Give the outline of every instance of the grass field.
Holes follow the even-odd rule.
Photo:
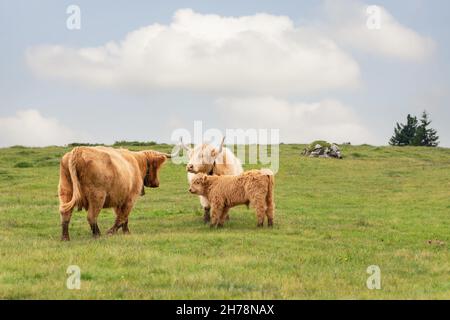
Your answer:
[[[85,211],[74,213],[70,228],[72,242],[61,242],[57,192],[60,158],[68,149],[56,147],[36,149],[18,147],[0,150],[0,299],[73,299],[90,298],[127,299],[333,299],[450,299],[450,149],[376,147],[368,146],[343,146],[344,160],[300,158],[301,145],[282,145],[280,170],[276,177],[276,223],[273,229],[257,229],[254,213],[241,206],[229,212],[231,219],[223,229],[213,230],[203,224],[198,198],[187,193],[186,168],[169,163],[161,170],[160,188],[149,190],[139,201],[130,217],[130,235],[105,236],[106,230],[113,225],[113,212],[105,209],[99,216],[99,225],[103,235],[97,241],[92,238]],[[371,264],[381,267],[382,290],[370,290],[366,287],[367,269]],[[66,270],[69,265],[78,265],[81,269],[81,290],[66,289]],[[169,151],[168,146],[153,146],[157,150]]]

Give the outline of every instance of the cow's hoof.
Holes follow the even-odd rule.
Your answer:
[[[110,228],[107,232],[107,235],[112,236],[110,235],[115,235],[117,233],[118,229],[115,225],[114,226]]]
[[[63,236],[61,237],[61,241],[67,242],[65,241],[70,241],[70,240],[69,236]]]
[[[205,224],[210,222],[211,219],[210,212],[211,209],[209,208],[204,208],[204,213],[203,220]]]
[[[99,228],[97,224],[95,224],[91,225],[91,227],[92,233],[94,238],[96,238],[100,237],[101,233]]]
[[[127,229],[128,230],[123,230],[123,234],[128,235],[130,235],[131,234],[129,230]]]

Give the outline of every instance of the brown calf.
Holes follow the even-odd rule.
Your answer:
[[[267,169],[262,170],[254,170],[248,171],[236,176],[210,176],[203,174],[197,174],[190,184],[189,192],[206,197],[211,205],[211,218],[210,227],[217,226],[222,228],[229,210],[232,207],[243,204],[250,205],[255,208],[258,222],[258,227],[262,227],[266,215],[268,222],[268,226],[273,226],[274,210],[274,199],[273,195],[274,181],[273,172]]]

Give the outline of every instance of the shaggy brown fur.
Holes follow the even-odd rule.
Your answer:
[[[102,208],[114,208],[116,219],[115,223],[108,233],[115,234],[120,227],[124,233],[129,233],[128,224],[128,217],[139,195],[143,194],[144,186],[155,188],[159,186],[158,171],[169,155],[153,151],[132,152],[125,149],[116,149],[104,147],[78,147],[63,156],[60,165],[60,176],[59,189],[60,209],[62,228],[62,240],[70,240],[68,228],[73,209],[77,206],[78,210],[85,208],[88,212],[87,218],[95,238],[101,234],[97,224],[97,218]]]
[[[188,178],[189,184],[197,173],[203,173],[211,175],[240,175],[243,171],[240,160],[234,155],[232,151],[224,146],[224,142],[225,138],[224,137],[221,144],[218,149],[214,148],[212,145],[204,143],[191,148],[182,143],[182,147],[189,152],[188,153],[189,161],[186,167],[188,174]],[[204,222],[206,223],[210,222],[210,205],[206,197],[200,196],[200,202],[204,210]],[[227,220],[229,219],[227,214]]]
[[[262,227],[266,215],[268,222],[268,226],[272,226],[274,217],[274,199],[273,195],[274,181],[273,172],[267,169],[261,170],[253,170],[245,172],[237,176],[210,176],[203,174],[197,174],[191,183],[189,192],[206,197],[211,205],[211,227],[215,226],[222,227],[224,223],[229,210],[232,207],[243,204],[250,205],[255,208],[258,222],[258,227]]]

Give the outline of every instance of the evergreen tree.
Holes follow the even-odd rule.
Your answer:
[[[408,114],[407,116],[407,120],[406,124],[401,124],[397,123],[394,130],[394,134],[391,138],[389,144],[395,146],[401,146],[412,145],[414,142],[416,137],[416,133],[418,126],[418,122],[417,118]]]
[[[408,146],[406,145],[420,146],[435,147],[439,144],[438,140],[437,131],[429,127],[431,123],[428,113],[424,111],[420,120],[420,124],[416,117],[408,114],[406,124],[401,124],[397,123],[394,129],[394,135],[390,138],[389,144],[395,146]]]
[[[422,118],[420,120],[420,124],[417,128],[416,135],[413,145],[422,146],[433,147],[437,147],[439,143],[438,141],[439,137],[437,135],[437,131],[431,128],[429,128],[430,123],[431,125],[431,120],[429,120],[429,116],[427,112],[425,110],[422,114]]]

